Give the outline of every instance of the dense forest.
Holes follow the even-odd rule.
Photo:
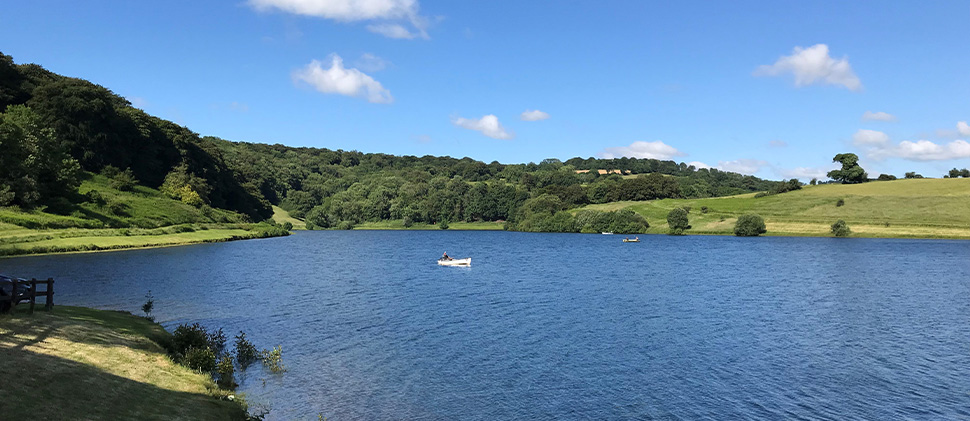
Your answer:
[[[485,163],[468,158],[396,156],[377,153],[233,142],[214,137],[203,137],[170,121],[151,116],[102,86],[80,79],[57,75],[35,64],[16,64],[10,56],[0,54],[0,173],[0,206],[15,206],[25,209],[42,207],[51,213],[70,209],[71,203],[86,199],[75,191],[85,173],[100,173],[122,184],[140,184],[158,189],[173,198],[195,206],[208,206],[235,211],[256,222],[271,217],[273,203],[306,220],[310,227],[347,229],[366,221],[403,220],[404,224],[467,221],[505,221],[508,229],[531,231],[591,231],[640,232],[648,223],[633,212],[563,212],[589,203],[670,198],[703,198],[777,189],[782,183],[715,169],[700,169],[680,163],[650,159],[546,159],[539,163],[517,164]]]

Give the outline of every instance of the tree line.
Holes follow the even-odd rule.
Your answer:
[[[146,185],[193,206],[209,206],[235,211],[256,222],[272,216],[272,205],[278,205],[319,228],[350,228],[359,223],[392,219],[412,223],[435,223],[461,221],[505,221],[510,229],[549,231],[605,230],[623,232],[638,229],[644,222],[626,213],[576,214],[567,211],[584,205],[617,201],[713,197],[783,188],[785,184],[745,175],[662,160],[629,158],[607,159],[590,158],[554,159],[522,164],[486,163],[469,158],[397,156],[378,153],[233,142],[214,137],[203,137],[178,124],[149,115],[106,88],[84,80],[57,75],[35,64],[15,64],[11,56],[0,55],[0,206],[44,207],[48,210],[70,209],[70,203],[85,199],[76,190],[86,173],[102,173],[122,186]],[[599,170],[617,170],[634,175],[598,174]]]

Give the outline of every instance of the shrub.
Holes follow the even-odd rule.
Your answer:
[[[691,228],[689,224],[687,211],[685,209],[677,208],[670,211],[667,216],[667,220],[669,228],[669,234],[674,235],[683,235],[685,231]]]
[[[439,229],[444,230],[445,230],[449,229],[449,225],[448,222],[443,220],[439,224]]]
[[[289,231],[293,230],[293,225],[291,222],[287,221],[282,224],[282,228],[287,231]]]
[[[234,365],[232,356],[229,354],[223,354],[216,365],[216,371],[218,375],[218,379],[217,384],[224,389],[233,390],[238,386],[234,379]]]
[[[207,347],[196,348],[195,346],[186,350],[182,363],[182,364],[192,369],[205,373],[212,372],[216,367],[216,356],[214,352]]]
[[[105,205],[106,201],[102,194],[98,191],[92,189],[85,194],[86,200],[91,203],[101,206]]]
[[[205,328],[197,323],[191,325],[183,324],[179,325],[172,334],[172,353],[179,355],[187,355],[188,349],[207,349],[209,346],[209,335]]]
[[[341,221],[337,224],[336,228],[340,230],[352,230],[355,224],[351,221],[343,220],[345,221]]]
[[[110,177],[109,186],[120,191],[131,191],[138,182],[130,168],[128,168],[123,171],[117,172]],[[105,168],[105,173],[109,173],[108,168],[114,168],[109,166]],[[113,170],[117,171],[117,169]]]
[[[845,203],[844,199],[840,198],[836,203],[836,207],[840,207],[844,205]]]
[[[235,346],[236,360],[242,369],[245,369],[259,357],[257,349],[246,337],[244,332],[240,331],[238,335],[235,336]]]
[[[701,213],[704,214],[708,213],[709,209],[707,206],[702,206],[701,209]]]
[[[765,197],[770,195],[770,193],[766,192],[760,192],[755,194],[754,198],[760,198]]]
[[[414,222],[411,217],[407,216],[405,216],[403,220],[403,225],[405,228],[409,228],[412,227]]]
[[[736,236],[757,236],[766,232],[766,226],[763,218],[755,214],[747,214],[739,217],[734,228],[734,232]]]
[[[207,332],[207,341],[208,345],[213,351],[217,353],[221,353],[224,349],[226,344],[227,339],[221,327],[217,331]]]
[[[851,231],[850,229],[844,220],[839,220],[831,225],[831,233],[837,237],[846,237],[850,235]]]
[[[264,366],[274,373],[281,373],[286,371],[286,369],[282,362],[281,346],[277,346],[271,350],[263,350],[260,355],[260,359],[262,360]]]
[[[143,304],[142,309],[145,314],[145,318],[151,318],[151,313],[153,309],[154,305],[154,298],[150,289],[145,297],[147,301]]]

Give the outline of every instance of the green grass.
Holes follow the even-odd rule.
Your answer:
[[[12,207],[0,208],[0,256],[153,247],[244,239],[287,234],[266,224],[243,223],[244,216],[233,212],[204,206],[197,208],[167,197],[157,190],[137,185],[130,191],[120,191],[110,187],[108,179],[100,175],[87,173],[72,203],[61,203],[57,205],[28,210]]]
[[[367,222],[354,226],[354,230],[440,230],[439,226],[425,223],[415,223],[410,227],[404,227],[403,220],[388,220],[377,222]],[[453,222],[448,224],[449,226],[448,230],[502,230],[505,224],[501,222]]]
[[[704,199],[670,199],[642,202],[619,202],[587,206],[586,209],[609,210],[628,208],[644,216],[651,225],[649,233],[666,233],[666,215],[673,208],[691,206],[690,221],[693,228],[687,233],[702,234],[732,234],[736,217],[748,213],[759,214],[765,219],[769,235],[812,236],[828,236],[830,225],[839,219],[846,220],[853,232],[853,236],[870,237],[935,238],[970,238],[970,179],[914,179],[847,185],[832,185],[807,186],[801,190],[754,199],[754,194]],[[844,200],[844,206],[835,206],[839,198]],[[702,205],[710,208],[706,214],[701,211]]]
[[[274,205],[272,208],[274,212],[272,218],[276,223],[282,224],[285,222],[290,222],[293,226],[293,230],[306,230],[306,223],[302,220],[293,217],[285,210],[279,207]]]
[[[167,341],[170,336],[161,326],[146,319],[121,312],[96,310],[78,307],[56,306],[52,312],[37,311],[32,315],[23,314],[22,305],[17,307],[17,314],[0,316],[0,394],[3,398],[1,418],[14,420],[43,419],[192,420],[225,420],[244,419],[246,413],[240,404],[223,399],[229,392],[218,389],[210,377],[173,363],[159,344]]]

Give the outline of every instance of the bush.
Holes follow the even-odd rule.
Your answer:
[[[286,369],[282,362],[281,346],[277,346],[271,350],[263,350],[260,355],[260,359],[262,360],[264,366],[274,373],[281,373],[286,371]]]
[[[182,364],[192,369],[205,373],[212,372],[216,367],[216,356],[214,352],[207,347],[198,348],[192,347],[187,350],[182,361]]]
[[[336,225],[336,229],[343,230],[352,230],[355,224],[351,221],[343,220],[345,221],[341,221]]]
[[[207,349],[209,346],[209,335],[205,328],[197,323],[191,325],[183,324],[179,325],[172,334],[172,353],[185,356],[190,349]]]
[[[257,349],[246,337],[244,332],[240,331],[238,335],[235,338],[235,346],[236,360],[242,369],[246,369],[250,364],[257,360],[259,356]]]
[[[447,221],[441,221],[439,224],[439,229],[444,230],[445,230],[449,229],[449,225]]]
[[[293,225],[291,222],[287,221],[282,224],[282,228],[287,231],[292,231],[293,229]]]
[[[218,375],[218,379],[217,384],[224,389],[233,390],[238,386],[234,379],[234,365],[232,356],[228,354],[223,354],[216,365],[216,371]]]
[[[840,198],[836,203],[836,207],[840,207],[844,205],[845,203],[844,199]]]
[[[145,314],[145,318],[151,318],[151,313],[153,309],[154,305],[154,298],[150,289],[145,297],[147,301],[143,304],[142,309]]]
[[[851,231],[850,229],[844,220],[839,220],[831,225],[831,233],[837,237],[846,237],[850,235]]]
[[[685,209],[677,208],[670,211],[667,216],[667,220],[669,228],[669,234],[674,235],[683,235],[685,231],[691,228],[688,219],[688,213]]]
[[[407,216],[403,218],[403,225],[405,228],[409,228],[412,227],[414,222],[411,217]]]
[[[752,236],[758,236],[766,232],[766,226],[763,218],[755,214],[746,214],[738,218],[734,230],[735,235],[747,237]]]
[[[701,209],[701,213],[704,214],[708,213],[709,209],[707,206],[702,206]]]
[[[766,192],[760,192],[756,194],[755,194],[754,198],[760,198],[765,197],[770,195],[770,193]]]

